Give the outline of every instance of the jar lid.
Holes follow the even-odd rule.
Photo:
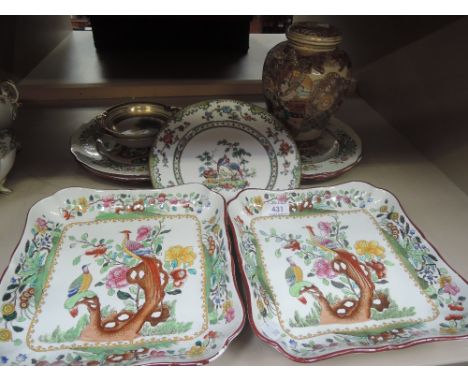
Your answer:
[[[310,45],[328,47],[336,46],[342,42],[342,37],[337,28],[329,24],[310,22],[298,22],[291,25],[286,32],[286,37],[295,44],[304,45]]]

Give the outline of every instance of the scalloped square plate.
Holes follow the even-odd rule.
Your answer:
[[[236,240],[241,271],[246,284],[250,322],[259,337],[291,359],[300,362],[311,362],[347,353],[380,351],[407,347],[419,343],[468,337],[467,301],[468,289],[466,281],[450,268],[410,220],[395,197],[391,193],[362,182],[352,182],[335,186],[283,191],[245,190],[227,205]]]
[[[162,190],[96,190],[80,188],[68,188],[38,202],[29,212],[25,230],[1,283],[0,356],[4,364],[69,365],[203,364],[219,355],[240,331],[244,322],[244,314],[235,282],[234,271],[225,224],[225,205],[222,197],[201,185],[184,185]]]

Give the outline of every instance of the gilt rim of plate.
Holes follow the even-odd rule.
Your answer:
[[[91,169],[99,173],[99,175],[117,178],[120,180],[142,178],[150,179],[148,164],[138,165],[129,165],[116,162],[102,156],[99,152],[96,146],[96,138],[101,135],[99,132],[100,128],[95,118],[90,121],[83,124],[72,133],[70,140],[70,149],[76,160],[87,169]]]
[[[338,118],[332,117],[329,125],[327,129],[338,141],[340,146],[336,155],[324,161],[312,164],[308,164],[306,159],[301,154],[301,176],[303,180],[323,180],[336,177],[350,170],[360,162],[362,158],[362,141],[356,132],[348,125]],[[306,167],[311,165],[311,168]]]
[[[150,173],[152,183],[155,188],[167,187],[185,182],[180,170],[180,165],[183,161],[182,154],[190,140],[213,128],[230,128],[238,130],[250,137],[265,150],[265,155],[269,158],[270,168],[277,174],[271,174],[264,186],[272,189],[291,188],[298,187],[300,183],[300,156],[296,145],[290,134],[278,120],[264,109],[256,105],[237,100],[225,99],[214,99],[200,102],[190,105],[182,109],[171,118],[168,123],[158,134],[149,155]],[[255,181],[255,170],[251,173],[243,167],[231,182],[224,178],[218,179],[219,162],[223,158],[219,158],[217,169],[199,166],[197,179],[188,179],[187,183],[199,182],[220,193],[228,200],[232,199],[242,189],[258,186],[242,179],[246,173]],[[238,164],[233,160],[229,165],[234,168],[240,167],[245,158],[241,156]],[[220,136],[217,145],[228,145],[232,144]],[[216,162],[214,156],[208,159],[216,166]],[[254,162],[255,154],[246,154]]]

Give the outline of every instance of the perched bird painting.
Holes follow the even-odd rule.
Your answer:
[[[75,295],[80,292],[86,291],[89,287],[92,282],[92,276],[89,271],[88,265],[83,265],[82,268],[82,274],[77,277],[70,285],[68,289],[67,296],[69,298]]]
[[[130,237],[131,231],[125,230],[120,232],[125,235],[122,242],[122,246],[125,253],[130,256],[139,260],[141,260],[140,256],[150,256],[152,253],[152,247],[144,247],[142,243],[138,241],[131,240]]]
[[[225,168],[230,171],[228,172],[238,175],[241,179],[244,175],[242,171],[241,167],[238,163],[234,162],[230,162],[232,161],[225,154],[223,157],[219,159],[217,163],[218,173],[219,175],[221,168]]]
[[[286,258],[290,266],[286,269],[285,274],[286,281],[289,286],[289,292],[291,296],[297,298],[302,304],[307,304],[307,300],[303,294],[309,290],[307,289],[313,285],[309,282],[303,280],[303,272],[301,268],[297,265],[291,257]]]
[[[77,277],[70,285],[67,292],[67,297],[70,298],[78,294],[78,293],[87,291],[92,282],[93,278],[89,271],[88,265],[82,265],[82,274]],[[75,307],[69,311],[72,317],[76,317],[78,313],[78,309],[79,308]]]

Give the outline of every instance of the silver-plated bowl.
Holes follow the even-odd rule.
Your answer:
[[[178,108],[157,103],[143,102],[131,102],[114,106],[97,116],[96,118],[101,127],[119,143],[126,146],[136,148],[147,147],[151,146],[156,135]]]

